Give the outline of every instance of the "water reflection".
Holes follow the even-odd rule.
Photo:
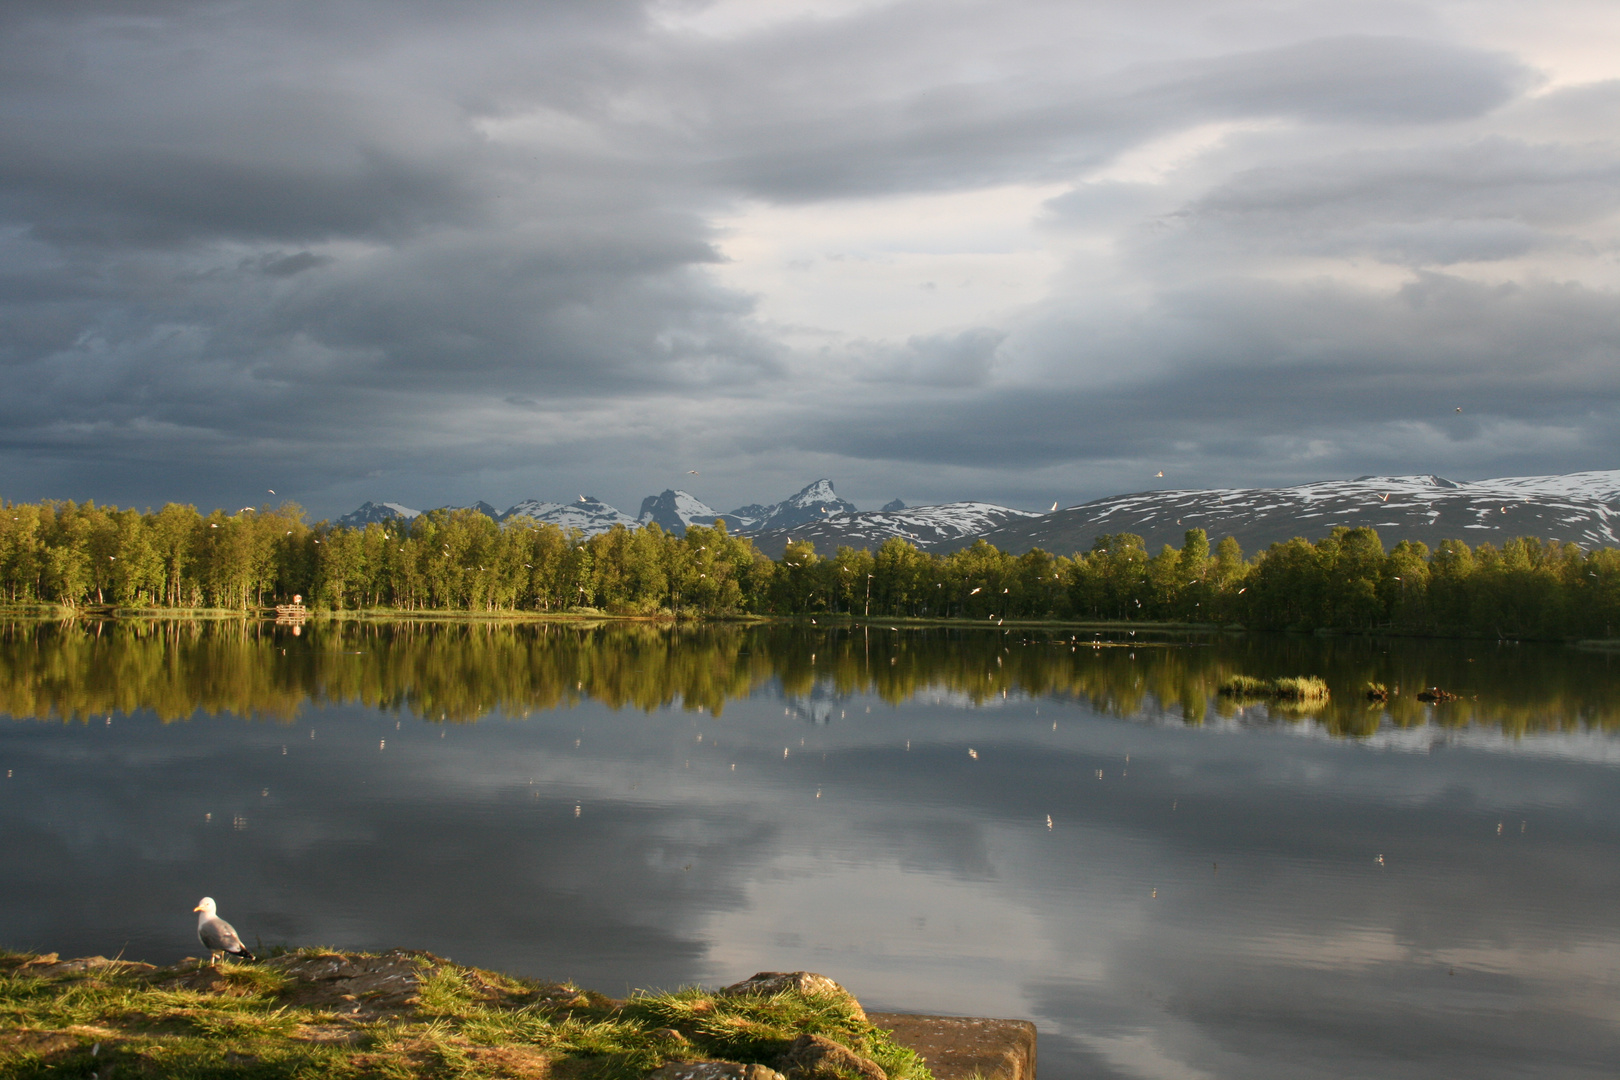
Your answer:
[[[1185,722],[1310,720],[1335,735],[1366,736],[1384,727],[1484,725],[1510,733],[1620,729],[1620,687],[1613,654],[1519,643],[1297,638],[1275,635],[1157,635],[858,626],[835,629],[725,624],[684,627],[642,624],[323,623],[298,630],[263,622],[114,622],[0,625],[0,714],[79,721],[117,711],[149,710],[166,721],[222,712],[292,721],[308,704],[357,703],[437,721],[468,722],[497,711],[512,715],[576,705],[583,699],[646,712],[675,705],[720,716],[728,704],[773,683],[809,713],[826,720],[831,701],[866,693],[894,705],[928,693],[978,705],[1012,696],[1072,698],[1112,717],[1173,714]],[[1215,689],[1232,675],[1322,675],[1334,691],[1329,702],[1295,706],[1261,705],[1221,697]],[[1437,706],[1416,699],[1419,689],[1441,685],[1460,697]],[[1374,681],[1394,691],[1388,702],[1368,702],[1361,691]]]
[[[733,981],[763,968],[827,970],[878,1007],[1027,1016],[1040,1024],[1044,1077],[1610,1076],[1620,1042],[1620,957],[1616,673],[1608,656],[1551,647],[1274,637],[1093,638],[1051,632],[725,627],[312,624],[299,637],[266,624],[109,624],[101,627],[13,625],[1,636],[0,753],[0,945],[173,960],[194,948],[194,898],[219,897],[251,944],[325,942],[353,948],[424,947],[464,961],[607,988]],[[1213,692],[1231,674],[1324,676],[1335,697],[1315,715],[1236,706]],[[1353,691],[1369,679],[1404,689],[1384,707],[1370,709]],[[1436,683],[1466,697],[1431,709],[1409,692]]]

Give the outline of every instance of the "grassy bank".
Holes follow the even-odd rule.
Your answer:
[[[55,957],[0,952],[0,1073],[13,1079],[54,1076],[321,1078],[477,1078],[505,1076],[586,1080],[641,1077],[667,1063],[708,1059],[775,1066],[800,1036],[820,1036],[880,1065],[891,1080],[931,1080],[920,1059],[868,1022],[855,999],[835,988],[746,993],[689,989],[614,1000],[569,984],[519,979],[459,965],[425,953],[398,950],[380,955],[303,948],[259,963],[165,968],[98,958],[61,962]]]

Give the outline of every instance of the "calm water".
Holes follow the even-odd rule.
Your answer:
[[[173,961],[196,952],[191,907],[206,892],[250,942],[423,947],[465,962],[605,989],[727,983],[762,969],[812,969],[837,977],[871,1007],[1025,1017],[1040,1025],[1042,1077],[1615,1077],[1620,1054],[1620,657],[1548,646],[1243,637],[1167,639],[966,631],[485,627],[408,625],[315,628],[0,624],[0,946]],[[1335,694],[1324,710],[1276,715],[1219,700],[1214,687],[1227,674],[1321,674]],[[1356,692],[1370,678],[1403,690],[1388,706],[1369,707]],[[1432,683],[1463,693],[1462,701],[1425,707],[1412,694]]]

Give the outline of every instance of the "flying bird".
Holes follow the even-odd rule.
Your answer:
[[[1163,478],[1164,472],[1161,470],[1156,473],[1156,478]]]
[[[229,923],[218,917],[216,903],[211,897],[203,897],[194,909],[199,915],[197,931],[200,943],[211,952],[211,962],[217,962],[223,954],[247,960],[255,960],[254,955],[248,951],[235,930]]]
[[[273,495],[277,493],[272,489],[267,489],[268,493],[272,494]]]
[[[696,470],[688,470],[688,475],[697,476],[701,474]]]
[[[1058,502],[1054,501],[1049,511],[1050,512],[1054,512],[1058,507]]]
[[[1459,413],[1463,413],[1463,408],[1459,406],[1455,408],[1455,412]]]

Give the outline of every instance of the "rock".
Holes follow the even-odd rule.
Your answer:
[[[42,977],[83,974],[100,969],[112,968],[117,971],[151,971],[156,969],[150,964],[106,958],[100,955],[60,961],[57,953],[49,953],[22,964],[21,970]]]
[[[759,972],[750,978],[717,991],[722,995],[771,995],[788,991],[812,994],[834,994],[847,998],[858,1018],[864,1021],[867,1017],[859,1003],[851,993],[829,977],[805,971],[788,972]]]
[[[760,1064],[743,1064],[721,1061],[695,1061],[691,1062],[671,1062],[648,1074],[646,1080],[786,1080],[776,1071]]]
[[[831,1040],[820,1036],[806,1034],[798,1037],[776,1064],[789,1080],[843,1080],[847,1077],[860,1077],[864,1080],[887,1080],[884,1070],[874,1062]]]
[[[868,1018],[875,1026],[890,1031],[895,1042],[918,1053],[937,1080],[968,1080],[972,1077],[981,1077],[985,1080],[1034,1080],[1036,1073],[1036,1027],[1027,1021],[985,1018],[875,1013]]]

